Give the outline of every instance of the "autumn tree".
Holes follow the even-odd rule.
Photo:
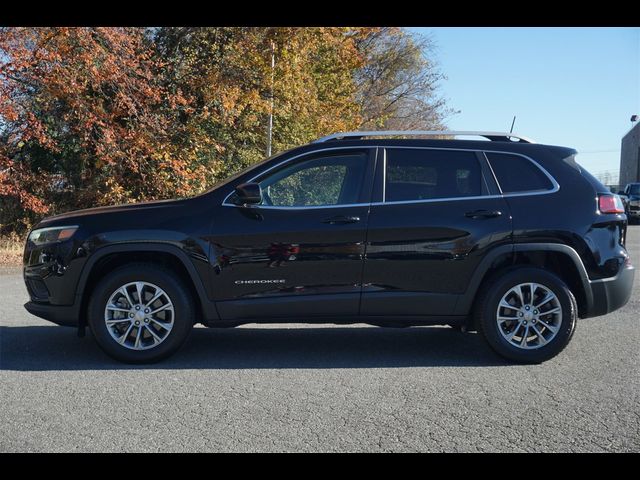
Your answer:
[[[428,57],[429,41],[397,28],[314,27],[310,28],[249,28],[227,27],[203,28],[51,28],[0,28],[0,230],[23,228],[42,215],[83,207],[191,195],[265,156],[269,114],[273,113],[273,152],[278,152],[338,131],[386,128],[439,128],[448,112],[443,100],[437,97],[437,85],[443,77]]]
[[[143,30],[134,28],[56,28],[1,28],[0,33],[0,180],[1,224],[16,227],[15,223],[25,216],[82,207],[189,194],[202,177],[197,167],[191,168],[189,150],[177,150],[169,138],[174,133],[175,117],[189,108],[178,90],[169,92],[161,81],[163,65],[156,58]]]
[[[353,72],[363,64],[354,42],[363,33],[359,30],[341,28],[163,28],[154,32],[159,55],[168,65],[170,88],[178,88],[193,101],[193,113],[182,118],[191,133],[204,148],[202,161],[215,163],[216,177],[225,176],[231,172],[263,158],[266,150],[266,124],[273,100],[273,151],[277,152],[309,141],[329,132],[356,129],[361,122],[360,109],[355,100]],[[207,146],[207,139],[216,138],[216,146]],[[275,67],[271,65],[272,52],[275,57]]]
[[[429,55],[432,44],[428,37],[417,36],[399,28],[163,28],[153,31],[160,57],[170,65],[170,84],[194,98],[194,113],[186,118],[191,133],[200,137],[199,144],[206,145],[207,139],[216,138],[216,147],[202,149],[203,161],[216,163],[215,176],[224,176],[263,157],[266,149],[266,126],[273,94],[273,145],[276,152],[339,131],[362,129],[440,129],[450,111],[437,93],[439,82],[444,78]],[[272,48],[275,55],[275,68],[271,68]]]

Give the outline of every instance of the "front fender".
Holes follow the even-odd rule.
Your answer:
[[[78,281],[74,306],[78,307],[78,314],[86,301],[87,285],[93,269],[99,261],[110,255],[123,253],[150,252],[161,252],[171,255],[177,259],[185,269],[192,282],[203,310],[204,320],[214,320],[219,319],[214,303],[208,300],[207,292],[203,278],[194,265],[193,260],[205,263],[205,268],[209,268],[206,255],[189,252],[189,254],[183,249],[171,243],[153,242],[127,242],[103,247],[93,252],[87,260]]]

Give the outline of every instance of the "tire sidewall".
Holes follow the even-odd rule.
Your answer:
[[[185,342],[193,326],[193,312],[192,301],[188,292],[178,279],[167,270],[153,266],[143,265],[135,266],[131,265],[117,269],[102,280],[95,288],[88,306],[88,324],[98,344],[107,354],[116,359],[128,363],[152,363],[163,359],[169,356],[179,349]],[[156,285],[166,292],[174,308],[174,324],[166,339],[156,347],[145,350],[132,350],[117,343],[110,334],[104,320],[104,312],[107,302],[112,294],[123,285],[138,281],[143,281]]]
[[[537,268],[520,268],[507,273],[497,279],[491,285],[481,306],[480,328],[491,347],[501,355],[513,361],[525,363],[540,363],[555,356],[563,350],[570,340],[575,330],[577,315],[577,310],[575,298],[565,283],[555,275]],[[496,320],[498,304],[507,291],[518,284],[530,282],[538,283],[549,289],[556,295],[562,309],[562,318],[560,329],[554,338],[546,345],[539,348],[527,350],[518,348],[507,341],[501,334]]]

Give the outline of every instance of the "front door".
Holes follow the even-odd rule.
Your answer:
[[[509,243],[511,234],[511,220],[508,207],[491,178],[485,160],[475,151],[396,147],[385,150],[376,175],[376,194],[371,208],[364,274],[361,314],[369,316],[384,315],[448,316],[454,313],[456,302],[465,291],[473,273],[488,249],[500,244]]]
[[[315,316],[357,315],[360,301],[364,247],[373,179],[375,149],[361,148],[345,148],[312,153],[285,162],[252,180],[260,184],[263,194],[263,201],[254,207],[233,205],[233,196],[226,201],[222,217],[214,223],[214,260],[212,278],[218,312],[223,320],[244,320],[252,318],[284,318],[305,320]]]

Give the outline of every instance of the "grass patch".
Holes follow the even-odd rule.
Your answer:
[[[24,247],[24,239],[17,235],[13,234],[14,235],[4,236],[0,237],[0,266],[22,266],[22,258]]]

